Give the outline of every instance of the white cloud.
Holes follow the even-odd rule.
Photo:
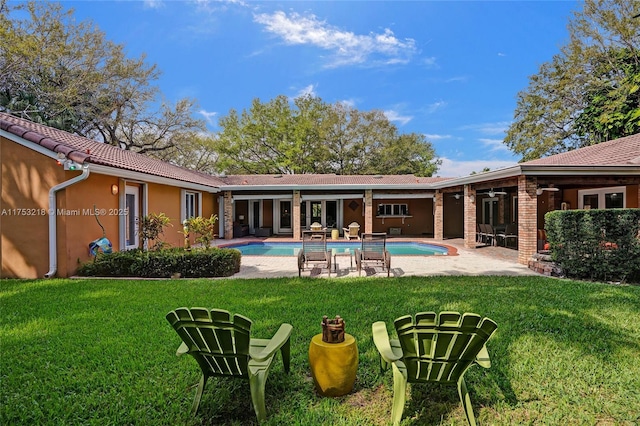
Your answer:
[[[254,21],[263,25],[267,31],[280,37],[288,45],[311,45],[332,52],[332,61],[326,66],[335,67],[367,63],[388,64],[407,63],[417,51],[415,40],[408,38],[398,39],[390,29],[385,29],[383,33],[372,33],[365,35],[360,35],[339,29],[319,19],[313,14],[304,16],[294,12],[288,15],[282,11],[278,11],[271,14],[258,14],[254,16]]]
[[[431,114],[442,108],[446,106],[448,104],[444,101],[438,101],[431,104],[427,105],[427,113]]]
[[[355,108],[356,102],[356,100],[352,99],[346,99],[342,100],[339,100],[338,103],[339,103],[346,106],[351,108]]]
[[[195,3],[199,11],[211,12],[215,12],[219,10],[226,10],[228,5],[248,6],[245,2],[241,0],[195,0]],[[160,1],[158,0],[151,0],[154,1]]]
[[[516,161],[491,160],[454,161],[448,158],[441,158],[442,163],[437,173],[437,176],[444,177],[462,177],[470,175],[473,171],[480,173],[484,168],[488,167],[491,171],[516,165]]]
[[[398,111],[392,110],[385,110],[384,113],[388,120],[394,122],[398,122],[402,125],[404,125],[411,121],[414,117],[412,116],[401,115]]]
[[[429,134],[424,134],[424,135],[428,140],[433,141],[437,140],[448,139],[452,138],[452,136],[450,135]]]
[[[197,113],[201,114],[210,125],[214,125],[215,124],[214,119],[217,115],[219,113],[215,112],[210,112],[202,109]]]
[[[507,146],[504,144],[502,139],[494,139],[481,138],[479,141],[492,152],[501,151],[510,152]]]
[[[444,81],[445,83],[460,82],[466,82],[470,79],[466,76],[458,76],[456,77],[452,77],[445,80]]]
[[[316,97],[315,85],[311,84],[299,90],[297,94],[293,98],[298,98],[308,96]]]
[[[486,123],[467,125],[462,127],[463,130],[474,130],[483,134],[488,135],[493,135],[504,134],[508,128],[511,122],[496,122],[494,123]]]
[[[153,9],[158,9],[164,7],[163,0],[144,0],[143,4],[144,8]]]
[[[432,69],[439,68],[436,57],[429,57],[421,59],[423,63],[427,68]]]

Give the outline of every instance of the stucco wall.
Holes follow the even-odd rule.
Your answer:
[[[57,229],[58,257],[58,276],[67,276],[75,274],[79,265],[90,260],[89,243],[103,236],[103,231],[98,222],[102,225],[106,236],[117,251],[119,240],[119,215],[123,213],[118,209],[118,196],[111,193],[111,184],[118,184],[118,179],[115,177],[91,173],[87,179],[58,192],[57,197],[58,206]],[[79,173],[68,171],[65,174],[65,180],[71,179]],[[98,221],[94,213],[94,206],[98,211]]]
[[[64,180],[64,171],[54,160],[4,138],[0,138],[0,158],[2,181],[1,211],[0,222],[2,270],[0,276],[4,278],[12,277],[35,278],[42,277],[48,270],[48,189]]]

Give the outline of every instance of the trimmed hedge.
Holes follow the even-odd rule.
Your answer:
[[[228,277],[240,271],[241,255],[239,250],[222,248],[210,248],[187,251],[183,249],[170,249],[155,251],[132,250],[116,252],[109,254],[101,254],[93,261],[81,265],[78,271],[79,276],[124,277],[166,278],[178,273],[184,278],[217,277]]]
[[[552,258],[563,270],[568,277],[601,281],[640,282],[640,209],[604,209],[600,210],[559,210],[548,212],[545,216],[545,227],[551,251]]]

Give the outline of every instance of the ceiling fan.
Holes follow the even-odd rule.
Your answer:
[[[494,190],[492,187],[489,191],[485,193],[481,193],[487,195],[491,198],[495,197],[497,195],[505,195],[508,193],[504,191],[494,191]]]
[[[560,189],[556,187],[538,187],[536,190],[536,195],[542,195],[544,191],[555,192],[559,191]]]

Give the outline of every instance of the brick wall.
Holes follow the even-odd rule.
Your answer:
[[[434,240],[444,240],[444,226],[443,209],[444,211],[443,202],[443,193],[438,190],[435,194],[434,205]]]
[[[233,239],[233,215],[232,192],[230,191],[224,191],[223,198],[224,196],[224,239]]]
[[[477,198],[475,189],[471,188],[470,185],[464,185],[464,240],[464,244],[466,248],[476,248],[476,226],[477,209],[476,204]]]
[[[537,197],[536,193],[537,185],[537,178],[520,175],[518,178],[518,259],[519,264],[527,265],[530,259],[537,251]]]
[[[369,233],[373,232],[373,190],[365,190],[364,215],[365,215],[364,220],[364,232]]]
[[[301,196],[299,190],[294,190],[293,193],[292,218],[293,224],[292,222],[293,239],[299,239],[302,237],[301,228]]]

